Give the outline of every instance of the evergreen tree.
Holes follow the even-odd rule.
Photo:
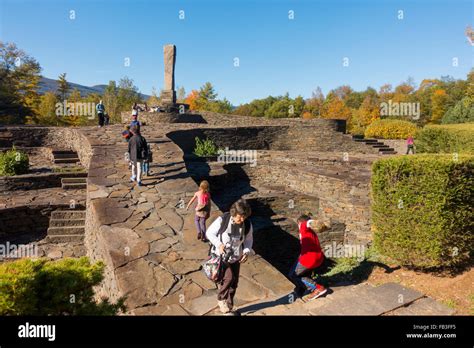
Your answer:
[[[68,82],[66,79],[66,73],[64,73],[59,75],[58,79],[57,96],[58,98],[61,102],[67,99],[69,93],[70,87]]]

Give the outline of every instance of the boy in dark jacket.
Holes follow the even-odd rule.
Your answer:
[[[128,143],[128,147],[129,157],[132,164],[132,175],[130,179],[132,182],[136,181],[138,186],[141,186],[142,167],[143,163],[148,157],[148,146],[146,141],[144,137],[140,133],[140,126],[132,126],[130,129],[132,136]]]
[[[310,226],[311,223],[315,223],[318,232],[323,231],[326,227],[323,223],[312,220],[306,215],[303,215],[298,218],[299,234],[301,247],[301,251],[299,256],[291,270],[289,276],[296,285],[295,293],[299,296],[302,296],[305,292],[307,290],[311,292],[307,300],[312,300],[324,295],[328,290],[321,285],[316,283],[311,277],[312,271],[322,265],[325,257],[323,253],[317,236]]]

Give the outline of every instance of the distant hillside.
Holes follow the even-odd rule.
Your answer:
[[[83,97],[93,93],[103,94],[105,89],[108,85],[97,85],[90,87],[70,82],[68,82],[71,88],[71,90],[75,88],[78,89]],[[47,92],[51,92],[55,93],[57,90],[58,84],[57,80],[51,79],[44,77],[42,77],[39,84],[40,88],[38,93],[43,94]],[[151,96],[144,94],[140,93],[142,99],[147,99]]]

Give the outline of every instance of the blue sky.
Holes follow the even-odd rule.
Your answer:
[[[343,84],[348,84],[356,90],[362,90],[369,86],[377,88],[386,83],[397,84],[411,76],[417,84],[424,78],[436,78],[446,74],[463,79],[473,65],[473,47],[469,45],[464,33],[466,27],[473,24],[473,1],[466,0],[265,0],[66,0],[0,0],[0,37],[2,41],[13,42],[38,60],[46,77],[55,78],[65,71],[69,81],[86,85],[106,84],[110,80],[118,80],[124,76],[131,77],[142,93],[150,94],[153,86],[158,90],[163,86],[163,45],[169,43],[177,45],[176,83],[188,91],[198,88],[207,81],[212,82],[221,98],[225,97],[235,105],[271,95],[279,95],[289,92],[292,97],[299,95],[307,97],[319,85],[324,93]],[[349,58],[349,67],[343,67],[343,57]],[[451,60],[458,57],[459,66],[453,67]],[[126,57],[130,57],[130,67],[123,66]],[[236,56],[240,62],[240,67],[233,66]],[[288,19],[290,10],[294,11],[294,20]],[[75,20],[70,19],[70,10],[75,11]],[[403,10],[403,19],[398,19],[398,10]],[[185,16],[184,20],[179,18],[181,9]]]

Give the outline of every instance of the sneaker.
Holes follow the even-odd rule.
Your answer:
[[[226,316],[241,316],[241,313],[237,310],[232,310],[224,314]]]
[[[224,314],[226,314],[230,312],[230,310],[227,305],[226,301],[222,300],[218,300],[218,304],[220,311]]]
[[[142,182],[140,181],[138,181],[137,184],[139,187],[142,186]]]
[[[315,299],[327,293],[327,289],[324,287],[320,285],[317,285],[316,289],[314,290],[308,295],[307,300],[308,301],[314,300]]]
[[[201,237],[202,239],[200,232],[197,236],[197,239],[200,240],[201,240]]]
[[[135,176],[131,176],[130,179],[131,182],[133,182],[137,179],[136,178]]]

